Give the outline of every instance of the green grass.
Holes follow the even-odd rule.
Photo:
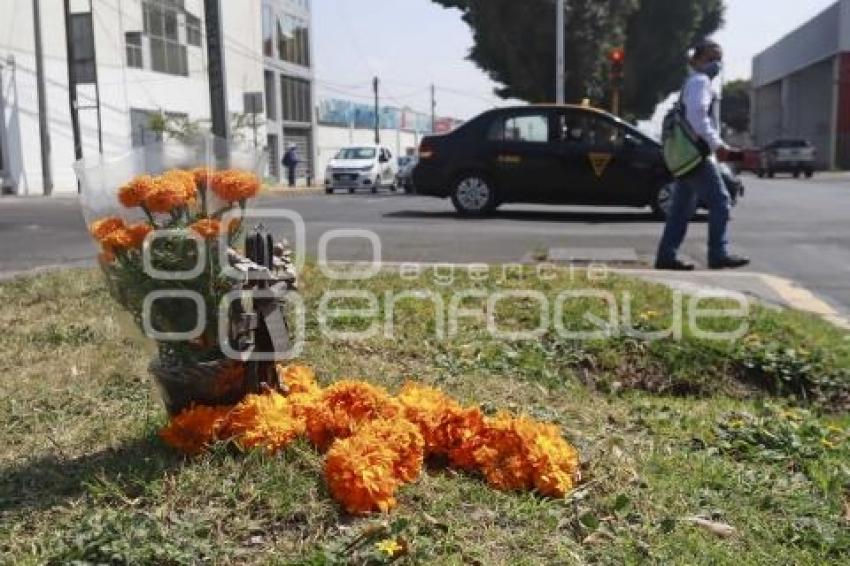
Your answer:
[[[379,336],[363,342],[323,340],[315,314],[321,291],[336,286],[310,267],[304,275],[308,343],[302,359],[317,369],[324,384],[341,377],[361,377],[395,390],[410,377],[442,388],[459,399],[493,411],[504,408],[558,423],[582,454],[585,483],[565,500],[545,499],[530,493],[506,494],[490,490],[477,478],[437,468],[401,491],[399,508],[387,517],[353,519],[344,515],[329,497],[321,478],[321,457],[303,443],[276,457],[237,454],[223,446],[196,460],[184,460],[161,444],[156,433],[166,420],[145,371],[152,352],[135,335],[93,271],[70,271],[0,283],[0,372],[0,563],[29,564],[74,562],[153,564],[212,563],[287,564],[381,563],[375,543],[391,535],[409,543],[410,554],[399,563],[481,564],[642,563],[824,564],[844,562],[850,554],[850,419],[846,413],[850,376],[850,342],[836,329],[804,314],[757,309],[750,314],[748,336],[733,343],[706,342],[686,333],[682,340],[647,342],[637,338],[611,338],[587,343],[563,340],[551,332],[532,342],[495,342],[478,321],[463,322],[454,338],[436,339],[434,310],[424,301],[401,301],[396,308],[396,339]],[[379,292],[428,288],[450,300],[455,288],[536,289],[551,297],[564,289],[586,287],[583,275],[543,282],[519,277],[473,285],[464,277],[447,288],[426,277],[412,282],[386,273],[357,287]],[[643,330],[665,329],[673,314],[668,290],[612,276],[594,287],[633,295],[634,310]],[[498,311],[503,325],[533,326],[537,317],[531,305],[504,303]],[[735,535],[723,538],[687,520],[696,516],[735,527]],[[366,324],[352,315],[342,323],[353,329]],[[581,305],[569,304],[566,320],[574,320]],[[729,328],[730,320],[719,320],[712,327]],[[585,304],[602,315],[600,304]]]

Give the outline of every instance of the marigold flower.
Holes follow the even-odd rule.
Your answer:
[[[114,231],[125,228],[125,223],[123,219],[116,217],[105,217],[107,218],[100,219],[92,223],[89,228],[90,233],[96,241],[101,242],[110,234]]]
[[[126,228],[126,230],[131,240],[131,248],[140,249],[148,235],[154,231],[152,226],[144,222],[140,222],[131,225]]]
[[[291,394],[314,393],[320,390],[319,389],[314,371],[308,367],[295,364],[291,365],[278,364],[276,368],[278,376],[281,381],[288,389]]]
[[[143,205],[148,195],[153,191],[156,186],[153,177],[146,175],[142,175],[136,177],[119,189],[118,198],[122,205],[127,208],[132,208],[139,207]]]
[[[170,446],[189,456],[198,455],[214,441],[220,428],[230,411],[229,407],[210,407],[198,406],[186,410],[171,420],[169,424],[160,433],[160,437]]]
[[[396,506],[395,494],[401,483],[394,473],[394,465],[397,455],[393,448],[368,436],[355,436],[335,442],[325,458],[324,475],[331,495],[352,515],[365,515],[376,512],[386,513]]]
[[[472,452],[475,463],[490,486],[500,490],[509,491],[535,489],[548,496],[563,497],[580,479],[579,460],[577,451],[563,439],[557,426],[538,422],[524,417],[515,418],[503,412],[492,419],[487,420],[477,439],[478,446]]]
[[[112,232],[104,238],[101,242],[104,250],[108,250],[113,252],[129,250],[133,248],[134,240],[133,236],[125,227]]]
[[[312,443],[321,450],[327,449],[334,440],[350,437],[363,424],[380,418],[389,419],[397,417],[401,411],[401,407],[384,389],[362,382],[343,380],[322,391],[314,405],[307,410],[307,433]]]
[[[211,187],[213,191],[218,197],[227,202],[232,203],[255,197],[259,192],[261,184],[259,178],[254,174],[246,171],[236,170],[228,170],[215,173],[211,180]]]
[[[206,240],[213,240],[219,237],[221,230],[221,221],[214,219],[202,219],[191,225],[190,228]]]
[[[441,456],[448,456],[454,465],[463,469],[474,469],[474,461],[469,453],[470,441],[475,438],[484,421],[483,415],[478,408],[465,409],[458,403],[439,390],[418,384],[410,383],[404,386],[398,397],[406,418],[418,426],[424,439],[428,455]]]
[[[179,184],[169,183],[161,178],[155,179],[155,186],[147,196],[144,203],[147,210],[153,213],[169,213],[173,210],[187,205],[188,201],[183,187]]]
[[[393,448],[396,454],[393,466],[395,476],[403,483],[409,483],[415,481],[420,476],[424,458],[424,440],[417,426],[403,418],[377,420],[366,424],[356,432],[356,436],[371,438],[377,443]]]
[[[197,188],[194,175],[188,171],[174,169],[166,172],[161,175],[160,179],[164,182],[172,186],[177,190],[182,192],[187,203],[193,202],[197,196]]]
[[[222,431],[222,435],[234,440],[243,449],[263,448],[270,453],[276,453],[284,449],[305,432],[304,419],[294,416],[292,406],[286,397],[276,392],[266,394],[249,396],[233,409]]]

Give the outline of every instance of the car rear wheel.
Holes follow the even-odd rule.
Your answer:
[[[805,176],[808,180],[809,179],[813,178],[814,175],[814,171],[812,170],[806,170],[805,172]]]
[[[771,179],[775,178],[775,172],[771,170],[770,169],[767,173],[767,177]]]
[[[661,187],[656,193],[652,201],[651,206],[653,213],[658,220],[666,220],[672,207],[674,191],[675,189],[675,182],[671,182]]]
[[[461,176],[456,183],[452,195],[452,202],[458,212],[465,216],[481,216],[492,212],[496,207],[497,200],[495,191],[487,179],[476,173]]]

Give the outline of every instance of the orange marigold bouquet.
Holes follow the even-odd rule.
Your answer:
[[[274,455],[300,438],[307,438],[319,451],[326,451],[323,473],[330,493],[349,514],[358,515],[389,511],[396,506],[398,489],[419,479],[426,457],[481,476],[495,489],[507,491],[534,490],[546,496],[563,497],[581,481],[579,454],[562,435],[558,426],[503,413],[486,418],[478,408],[464,406],[437,389],[409,382],[395,398],[381,388],[360,381],[344,380],[323,389],[318,386],[313,371],[301,365],[278,366],[277,372],[290,391],[288,397],[275,392],[249,397],[231,408],[196,406],[175,417],[160,435],[168,444],[190,456],[200,454],[214,442],[232,442],[241,449],[261,449]]]
[[[216,404],[237,402],[244,394],[244,366],[226,360],[219,337],[220,303],[241,282],[227,273],[234,256],[244,253],[244,219],[250,200],[259,195],[264,154],[255,151],[232,148],[222,155],[203,143],[147,146],[114,163],[89,167],[83,162],[76,167],[82,186],[81,202],[90,233],[99,248],[98,259],[112,295],[132,317],[136,325],[157,343],[157,368],[199,368],[208,364],[208,382],[200,386],[201,372],[177,385],[188,397]],[[165,399],[168,409],[173,409],[169,400]],[[174,402],[178,409],[186,403]]]

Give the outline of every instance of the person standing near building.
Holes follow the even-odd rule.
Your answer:
[[[719,76],[722,69],[723,51],[719,44],[711,40],[703,40],[694,50],[690,63],[691,73],[684,86],[681,101],[685,108],[686,117],[693,130],[705,145],[707,157],[696,169],[677,180],[672,203],[657,254],[656,270],[692,271],[694,266],[680,260],[677,256],[687,232],[689,220],[693,215],[700,200],[708,204],[709,220],[708,263],[711,269],[741,268],[750,263],[748,259],[730,254],[728,250],[728,224],[730,217],[731,199],[718,167],[718,160],[726,161],[736,152],[721,139],[718,110],[719,96],[712,86],[712,81]]]
[[[287,175],[288,183],[290,188],[295,187],[296,181],[296,171],[298,163],[297,148],[295,143],[289,145],[287,152],[285,154],[282,162],[287,171]]]

